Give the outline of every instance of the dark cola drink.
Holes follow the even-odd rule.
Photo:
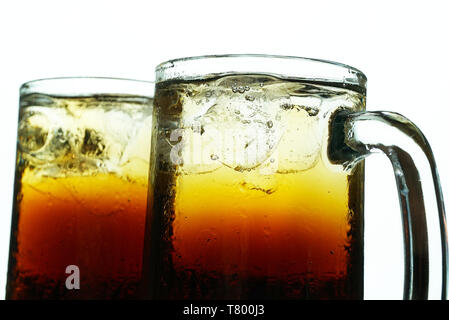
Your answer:
[[[152,112],[152,99],[146,97],[101,95],[86,97],[57,97],[34,93],[22,96],[18,137],[18,146],[12,228],[7,290],[7,299],[99,299],[138,298],[142,267],[142,259],[149,163],[150,132]],[[70,279],[76,269],[78,279]]]
[[[333,163],[328,159],[329,123],[335,111],[343,108],[356,111],[364,109],[365,97],[363,91],[331,83],[307,82],[280,79],[269,75],[233,75],[201,80],[160,82],[156,88],[151,179],[144,272],[150,298],[159,299],[360,299],[363,295],[363,161],[350,168]]]

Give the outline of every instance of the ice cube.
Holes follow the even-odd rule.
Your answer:
[[[83,142],[80,150],[82,154],[89,156],[99,156],[104,152],[105,148],[105,144],[103,141],[103,139],[99,133],[93,129],[89,128],[85,128],[84,133]]]
[[[282,125],[276,120],[275,115],[266,104],[262,104],[261,99],[247,100],[243,95],[229,97],[226,93],[221,95],[203,116],[198,119],[203,129],[202,140],[208,142],[210,153],[218,156],[221,163],[238,171],[246,170],[250,170],[258,166],[268,158],[276,147],[282,135]]]
[[[44,114],[36,110],[36,111],[31,108],[23,114],[19,123],[18,130],[18,141],[20,150],[27,153],[34,152],[42,148],[46,144],[48,135],[49,120],[47,118]]]

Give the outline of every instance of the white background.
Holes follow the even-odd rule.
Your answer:
[[[431,143],[439,167],[443,190],[449,190],[449,152],[447,146],[447,131],[449,111],[449,51],[448,47],[449,21],[445,1],[303,1],[234,1],[158,1],[25,1],[0,1],[0,101],[1,105],[0,126],[1,146],[0,171],[0,298],[4,297],[8,253],[18,107],[18,90],[21,83],[37,78],[67,76],[106,76],[152,80],[154,65],[168,59],[186,56],[227,53],[259,53],[303,56],[337,61],[351,65],[363,71],[368,77],[368,110],[390,110],[406,115],[420,127]],[[386,158],[376,155],[367,160],[366,197],[366,299],[401,299],[402,276],[401,243],[399,209],[392,171]]]

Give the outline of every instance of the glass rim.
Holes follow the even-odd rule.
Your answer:
[[[74,96],[87,96],[101,94],[118,94],[135,95],[153,97],[154,93],[154,81],[140,80],[136,79],[112,77],[80,76],[72,76],[68,77],[53,77],[36,79],[25,82],[21,85],[19,90],[21,96],[34,93],[39,93],[54,96],[61,96],[65,97]]]
[[[221,75],[238,74],[267,74],[277,76],[281,78],[322,81],[333,81],[358,85],[366,89],[367,76],[357,68],[345,64],[328,60],[296,56],[282,55],[256,54],[221,54],[219,55],[207,55],[195,56],[172,59],[161,63],[156,66],[156,83],[171,80],[190,80]],[[274,66],[267,64],[256,66],[260,70],[251,69],[251,66],[239,66],[230,64],[230,70],[222,72],[207,71],[200,73],[193,68],[188,66],[188,64],[196,65],[198,71],[199,64],[207,61],[224,62],[225,60],[236,61],[240,59],[247,62],[252,61],[262,61],[263,59],[279,62]],[[211,69],[219,70],[219,68],[210,64]],[[185,70],[177,72],[176,68]],[[231,70],[233,67],[237,70]]]

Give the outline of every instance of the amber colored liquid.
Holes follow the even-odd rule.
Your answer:
[[[19,195],[20,201],[14,214],[18,216],[16,238],[16,245],[12,247],[13,266],[8,285],[8,299],[73,298],[125,298],[136,297],[141,274],[142,253],[146,199],[146,184],[128,181],[112,174],[100,174],[92,176],[74,176],[55,178],[34,176],[32,171],[26,170],[23,175]],[[68,265],[77,265],[80,271],[80,289],[68,290],[65,285],[66,278],[70,275],[64,272]]]
[[[82,97],[50,96],[38,93],[21,96],[19,118],[17,156],[6,299],[111,299],[139,297],[147,195],[150,136],[147,125],[151,121],[152,99],[144,97],[127,95],[99,95]]]
[[[156,90],[150,194],[144,265],[144,283],[149,283],[149,297],[160,299],[361,299],[363,295],[363,164],[358,164],[351,171],[331,163],[323,145],[328,143],[326,128],[330,115],[341,106],[353,109],[363,108],[363,94],[342,88],[284,80],[264,75],[230,75],[211,79],[160,83]],[[172,155],[182,157],[182,163],[174,163]],[[182,132],[182,145],[178,138]]]
[[[355,299],[360,298],[362,289],[360,221],[353,213],[358,209],[353,200],[360,201],[360,172],[353,176],[337,172],[329,172],[320,162],[315,168],[304,172],[272,175],[269,179],[273,180],[268,189],[260,189],[242,181],[242,174],[226,167],[211,173],[196,175],[182,175],[175,179],[171,206],[161,204],[170,192],[156,191],[155,210],[163,210],[171,215],[160,222],[166,231],[161,234],[153,229],[153,233],[163,239],[159,259],[152,257],[161,264],[157,265],[156,298],[228,299],[267,298]],[[263,176],[255,176],[253,181],[267,178]]]

